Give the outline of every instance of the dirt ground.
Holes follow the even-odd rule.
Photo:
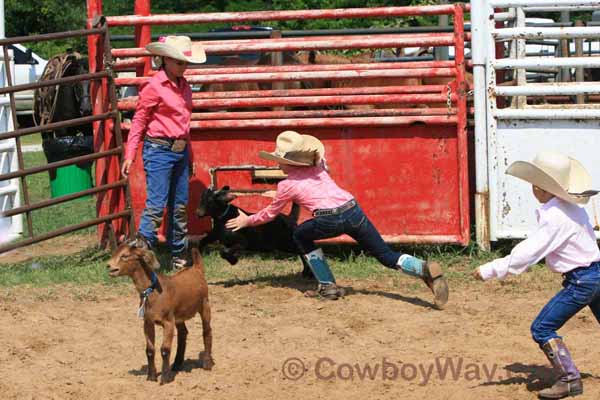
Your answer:
[[[341,281],[341,285],[354,288],[347,297],[334,303],[305,298],[297,288],[250,284],[227,285],[211,283],[215,366],[212,371],[203,370],[197,361],[198,353],[203,350],[199,317],[189,323],[188,347],[184,368],[168,386],[146,381],[146,361],[141,320],[136,318],[137,296],[132,287],[110,288],[6,289],[0,291],[0,391],[2,399],[279,399],[283,398],[378,399],[388,398],[419,399],[535,399],[535,392],[550,382],[552,374],[543,355],[529,337],[529,323],[552,293],[548,291],[518,294],[498,293],[485,286],[466,287],[453,292],[448,308],[442,312],[431,309],[429,293],[424,289],[407,294],[381,287],[377,282]],[[600,399],[600,347],[598,343],[598,324],[586,309],[561,330],[584,377],[585,394],[580,399]]]

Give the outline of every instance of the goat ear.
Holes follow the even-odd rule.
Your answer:
[[[143,254],[143,259],[147,266],[156,271],[160,268],[160,264],[154,252],[150,250],[146,250]]]
[[[229,191],[230,189],[230,188],[227,184],[225,187],[224,185],[221,189],[221,191]]]

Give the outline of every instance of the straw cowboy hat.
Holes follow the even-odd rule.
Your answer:
[[[266,160],[275,161],[279,163],[295,166],[315,166],[320,160],[324,158],[325,149],[323,144],[314,136],[300,134],[294,131],[285,131],[277,135],[275,152],[260,151],[258,156]]]
[[[557,152],[544,151],[538,153],[532,162],[520,161],[516,161],[509,166],[506,173],[526,181],[568,202],[578,204],[586,204],[591,197],[599,192],[592,189],[592,181],[591,177],[580,162],[572,158]]]
[[[162,36],[155,42],[146,45],[146,50],[156,56],[167,57],[191,63],[204,63],[206,60],[206,55],[203,47],[199,44],[194,44],[188,36]]]

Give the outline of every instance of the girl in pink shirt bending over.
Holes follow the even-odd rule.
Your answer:
[[[440,266],[436,263],[424,261],[410,255],[394,252],[383,240],[379,233],[361,209],[351,194],[337,186],[325,169],[324,145],[313,136],[300,134],[292,131],[285,131],[277,136],[275,151],[271,153],[262,151],[258,155],[264,159],[278,162],[281,169],[289,176],[278,184],[275,197],[270,205],[250,217],[242,213],[237,217],[228,221],[226,227],[235,230],[262,224],[272,220],[290,200],[309,210],[314,218],[306,221],[297,227],[293,235],[294,241],[304,256],[318,282],[317,290],[307,292],[307,296],[320,296],[326,299],[336,299],[343,296],[343,291],[337,287],[335,279],[324,257],[322,249],[316,247],[315,240],[335,237],[344,234],[348,234],[386,266],[422,278],[434,294],[436,307],[442,309],[448,300],[448,288]]]
[[[147,199],[145,208],[141,217],[137,237],[140,246],[147,246],[152,249],[157,245],[157,232],[163,218],[163,211],[166,206],[168,214],[167,239],[171,249],[173,269],[189,265],[187,238],[187,214],[186,210],[188,199],[190,154],[190,124],[192,108],[192,94],[190,86],[183,75],[189,63],[203,63],[206,59],[205,53],[201,45],[193,44],[188,36],[169,36],[160,38],[158,42],[147,45],[146,49],[153,55],[160,69],[141,90],[136,110],[129,133],[122,173],[126,178],[135,158],[140,141],[144,137],[142,156],[146,178]]]
[[[579,162],[562,154],[553,152],[539,152],[533,162],[518,161],[510,165],[506,173],[532,184],[533,195],[543,205],[537,210],[538,228],[512,250],[510,255],[490,262],[477,268],[473,274],[477,279],[486,280],[494,278],[504,279],[508,275],[518,275],[544,258],[550,269],[563,275],[563,288],[543,308],[532,324],[531,331],[534,340],[544,352],[557,374],[558,379],[553,386],[540,392],[539,398],[556,399],[582,394],[583,390],[580,374],[573,361],[567,348],[556,331],[585,306],[589,306],[596,319],[600,322],[600,253],[594,232],[586,212],[580,205],[587,203],[590,197],[599,192],[591,189],[591,177]]]

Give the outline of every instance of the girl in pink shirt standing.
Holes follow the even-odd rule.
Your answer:
[[[187,215],[186,208],[188,200],[190,153],[190,124],[192,108],[192,94],[190,86],[183,75],[189,63],[203,63],[206,59],[205,53],[201,45],[193,44],[188,36],[169,36],[160,38],[158,42],[147,45],[146,49],[152,54],[160,69],[141,90],[138,103],[129,134],[122,172],[126,178],[137,153],[139,142],[144,138],[142,156],[146,178],[147,198],[137,235],[139,244],[153,248],[157,245],[157,231],[163,219],[163,209],[167,208],[168,215],[167,238],[172,254],[172,265],[175,269],[188,265],[187,226]]]
[[[560,153],[542,152],[537,154],[533,162],[518,161],[510,165],[506,173],[532,184],[533,195],[543,205],[537,210],[538,228],[512,250],[510,255],[491,261],[475,270],[474,275],[477,279],[486,280],[494,278],[503,279],[509,275],[518,275],[544,258],[550,269],[563,275],[563,289],[548,302],[531,325],[531,333],[534,340],[544,352],[557,374],[558,379],[553,386],[540,392],[539,398],[556,399],[582,394],[583,390],[580,374],[566,346],[557,332],[568,320],[587,305],[600,323],[600,253],[594,232],[586,212],[580,205],[587,203],[590,197],[599,192],[591,189],[591,177],[579,162]]]
[[[265,223],[273,219],[288,202],[292,201],[312,212],[314,218],[306,221],[297,227],[293,235],[296,244],[303,254],[318,282],[317,291],[306,293],[310,296],[319,295],[327,299],[336,299],[343,296],[343,291],[337,287],[335,279],[324,257],[322,249],[316,247],[315,240],[335,237],[344,234],[348,234],[386,266],[422,278],[434,294],[436,307],[440,309],[446,304],[448,297],[448,288],[440,267],[437,263],[424,261],[412,256],[395,252],[391,250],[350,193],[338,187],[327,172],[324,159],[324,148],[321,142],[313,136],[300,134],[292,131],[285,131],[277,136],[275,152],[259,152],[261,158],[278,162],[281,169],[287,174],[287,178],[278,184],[275,197],[270,205],[250,217],[242,213],[237,217],[228,221],[226,227],[235,230]]]

